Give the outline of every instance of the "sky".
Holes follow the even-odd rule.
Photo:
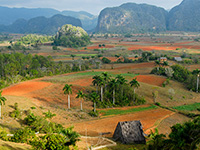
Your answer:
[[[118,6],[124,3],[131,2],[140,4],[143,3],[154,5],[161,7],[162,7],[168,10],[177,5],[181,3],[182,0],[0,0],[0,6],[17,7],[36,8],[53,8],[61,11],[65,10],[82,11],[86,11],[95,15],[98,15],[102,9],[106,8],[107,7],[111,7]]]

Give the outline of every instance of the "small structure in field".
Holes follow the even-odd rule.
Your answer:
[[[165,62],[166,60],[167,62],[167,58],[165,57],[161,57],[157,59],[159,60],[158,61],[161,63]]]
[[[141,122],[139,121],[127,121],[123,122],[119,122],[116,128],[114,133],[113,138],[116,141],[118,141],[124,144],[128,144],[141,143],[146,143],[143,131]]]
[[[182,60],[182,58],[180,57],[174,57],[174,60],[178,62],[181,62]]]

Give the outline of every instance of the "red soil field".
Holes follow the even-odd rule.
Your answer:
[[[115,69],[113,70],[127,69],[141,68],[151,68],[155,67],[155,63],[153,62],[148,62],[146,63],[142,63],[136,64],[126,65],[128,64],[124,65],[122,64],[121,66],[113,68]]]
[[[92,136],[99,136],[99,133],[110,132],[112,133],[110,135],[106,135],[111,138],[118,123],[118,122],[127,121],[140,120],[144,129],[145,133],[149,134],[149,130],[150,128],[152,129],[156,127],[155,124],[160,121],[168,117],[174,113],[171,111],[159,108],[152,110],[148,110],[130,114],[117,116],[107,118],[99,119],[100,120],[87,121],[78,123],[74,123],[74,130],[78,132],[84,136],[87,130],[87,135]]]
[[[86,79],[78,79],[69,83],[69,84],[81,86],[88,86],[92,85],[92,83],[93,79],[88,78]]]
[[[44,82],[34,81],[28,81],[26,82],[20,83],[16,85],[14,85],[10,87],[3,89],[2,95],[6,95],[21,96],[28,93],[38,90],[42,89],[51,85],[53,84],[51,83]]]
[[[137,77],[136,75],[137,81],[149,84],[158,86],[162,86],[163,82],[167,80],[166,79],[158,76],[150,75],[138,75]]]
[[[145,51],[160,50],[173,50],[177,49],[174,47],[170,47],[156,46],[145,46],[139,45],[136,45],[129,47],[128,50],[134,50],[141,49]]]

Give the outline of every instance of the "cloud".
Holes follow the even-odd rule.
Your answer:
[[[145,3],[162,7],[166,9],[172,8],[174,6],[179,4],[182,0],[137,0],[72,0],[47,0],[0,0],[0,4],[1,6],[18,7],[39,8],[37,7],[44,8],[52,8],[60,10],[64,10],[85,11],[90,12],[94,14],[98,14],[100,11],[106,7],[109,7],[118,6],[124,3],[128,2],[141,3]]]

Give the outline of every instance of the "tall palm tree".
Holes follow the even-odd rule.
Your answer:
[[[134,101],[135,99],[135,89],[139,87],[140,85],[138,81],[137,82],[137,78],[133,78],[135,79],[132,79],[132,81],[130,81],[131,88],[132,86],[134,89]]]
[[[120,74],[118,75],[117,75],[116,79],[116,83],[119,90],[120,88],[122,98],[123,96],[123,85],[126,84],[127,80]]]
[[[99,75],[95,75],[95,77],[94,75],[92,79],[94,80],[92,82],[95,87],[96,85],[96,93],[98,93],[98,89],[100,78],[100,76]]]
[[[110,80],[110,76],[107,72],[103,72],[102,75],[102,77],[105,83],[105,89],[107,85],[107,84]]]
[[[65,95],[66,93],[68,96],[68,109],[70,109],[70,94],[72,94],[72,91],[71,86],[73,85],[70,85],[66,84],[63,89]]]
[[[80,98],[81,100],[81,112],[83,110],[82,105],[82,100],[85,96],[85,94],[83,94],[83,92],[79,90],[77,94],[76,98]]]
[[[7,99],[6,98],[2,96],[2,91],[0,91],[0,119],[1,117],[1,107],[4,103],[5,106],[5,102]]]
[[[105,82],[101,76],[99,79],[99,84],[101,88],[101,102],[103,102],[103,87],[105,84]]]
[[[93,102],[94,108],[94,112],[96,112],[96,102],[98,101],[99,97],[99,96],[96,92],[92,92],[89,96],[88,98]]]
[[[109,82],[108,86],[112,89],[113,93],[113,104],[115,104],[115,96],[116,84],[117,84],[115,79],[113,79]]]

